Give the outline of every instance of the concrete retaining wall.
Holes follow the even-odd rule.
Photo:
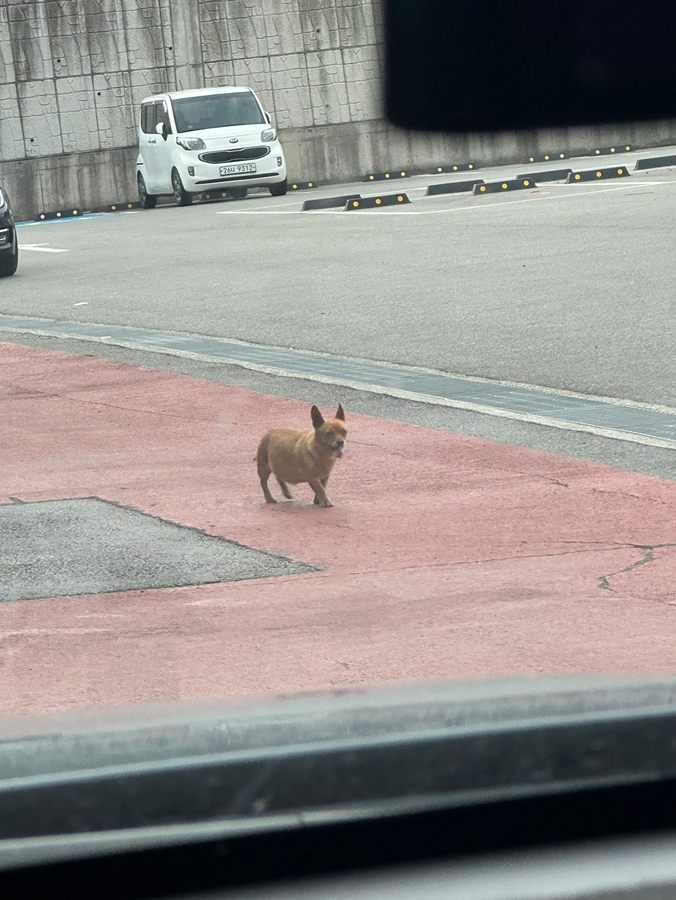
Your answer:
[[[393,128],[381,119],[380,65],[381,0],[33,0],[0,0],[0,179],[10,194],[18,219],[33,218],[38,212],[78,206],[87,209],[136,198],[135,165],[138,109],[143,96],[171,89],[245,83],[256,90],[280,131],[292,179],[340,182],[396,167],[423,168],[434,164],[473,161],[480,165],[519,160],[534,153],[561,150],[571,153],[623,141],[646,147],[676,143],[676,121],[608,128],[452,136],[407,133]]]
[[[286,130],[280,132],[289,165],[291,180],[339,183],[358,179],[365,174],[401,168],[413,171],[437,164],[473,161],[478,165],[518,162],[531,155],[557,150],[573,155],[582,154],[594,147],[611,145],[627,141],[636,147],[658,147],[676,143],[676,120],[647,124],[534,132],[511,132],[454,136],[414,133],[394,129],[382,120]],[[137,146],[12,161],[0,164],[0,181],[10,193],[18,220],[33,218],[41,211],[76,207],[91,209],[136,198],[135,169]]]

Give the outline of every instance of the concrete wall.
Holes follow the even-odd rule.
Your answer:
[[[280,131],[379,119],[380,0],[0,0],[0,175],[10,192],[19,216],[33,215],[39,209],[64,208],[71,205],[90,206],[135,195],[132,154],[119,151],[135,146],[140,100],[149,94],[192,87],[245,84],[255,89]],[[101,167],[100,178],[75,172],[79,165]],[[94,194],[86,193],[93,183]]]
[[[243,84],[255,89],[280,130],[293,180],[346,181],[366,173],[395,167],[420,168],[436,163],[472,161],[481,164],[512,160],[547,150],[583,151],[593,146],[628,141],[642,147],[676,142],[676,121],[643,126],[489,135],[444,136],[408,133],[390,128],[381,118],[380,70],[382,53],[380,0],[0,0],[0,181],[7,187],[19,219],[34,217],[39,211],[77,207],[89,208],[134,198],[137,119],[140,100],[151,93],[191,87]]]

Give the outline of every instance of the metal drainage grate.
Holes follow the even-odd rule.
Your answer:
[[[195,585],[304,573],[317,570],[311,566],[247,547],[219,537],[150,516],[139,511],[93,497],[89,498],[0,505],[0,601],[10,601]]]

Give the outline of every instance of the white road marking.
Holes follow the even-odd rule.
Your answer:
[[[222,211],[218,211],[214,214],[221,215],[267,215],[290,214],[296,214],[302,211],[299,209],[292,210],[288,209],[281,210],[277,209],[262,209],[260,210],[242,210]]]
[[[24,250],[32,251],[53,253],[70,252],[66,249],[52,248],[44,244],[27,244],[21,243],[20,246],[21,251],[26,251]]]

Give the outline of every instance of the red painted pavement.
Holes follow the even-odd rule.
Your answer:
[[[328,489],[334,509],[313,507],[309,486],[295,487],[296,500],[265,506],[252,460],[259,435],[271,425],[309,426],[309,405],[180,375],[57,352],[0,343],[0,502],[98,496],[253,546],[326,567],[319,573],[214,585],[28,601],[0,604],[0,714],[18,714],[96,705],[313,689],[402,681],[547,672],[601,671],[676,672],[676,484],[587,462],[346,412],[350,433],[345,458],[337,464]]]

